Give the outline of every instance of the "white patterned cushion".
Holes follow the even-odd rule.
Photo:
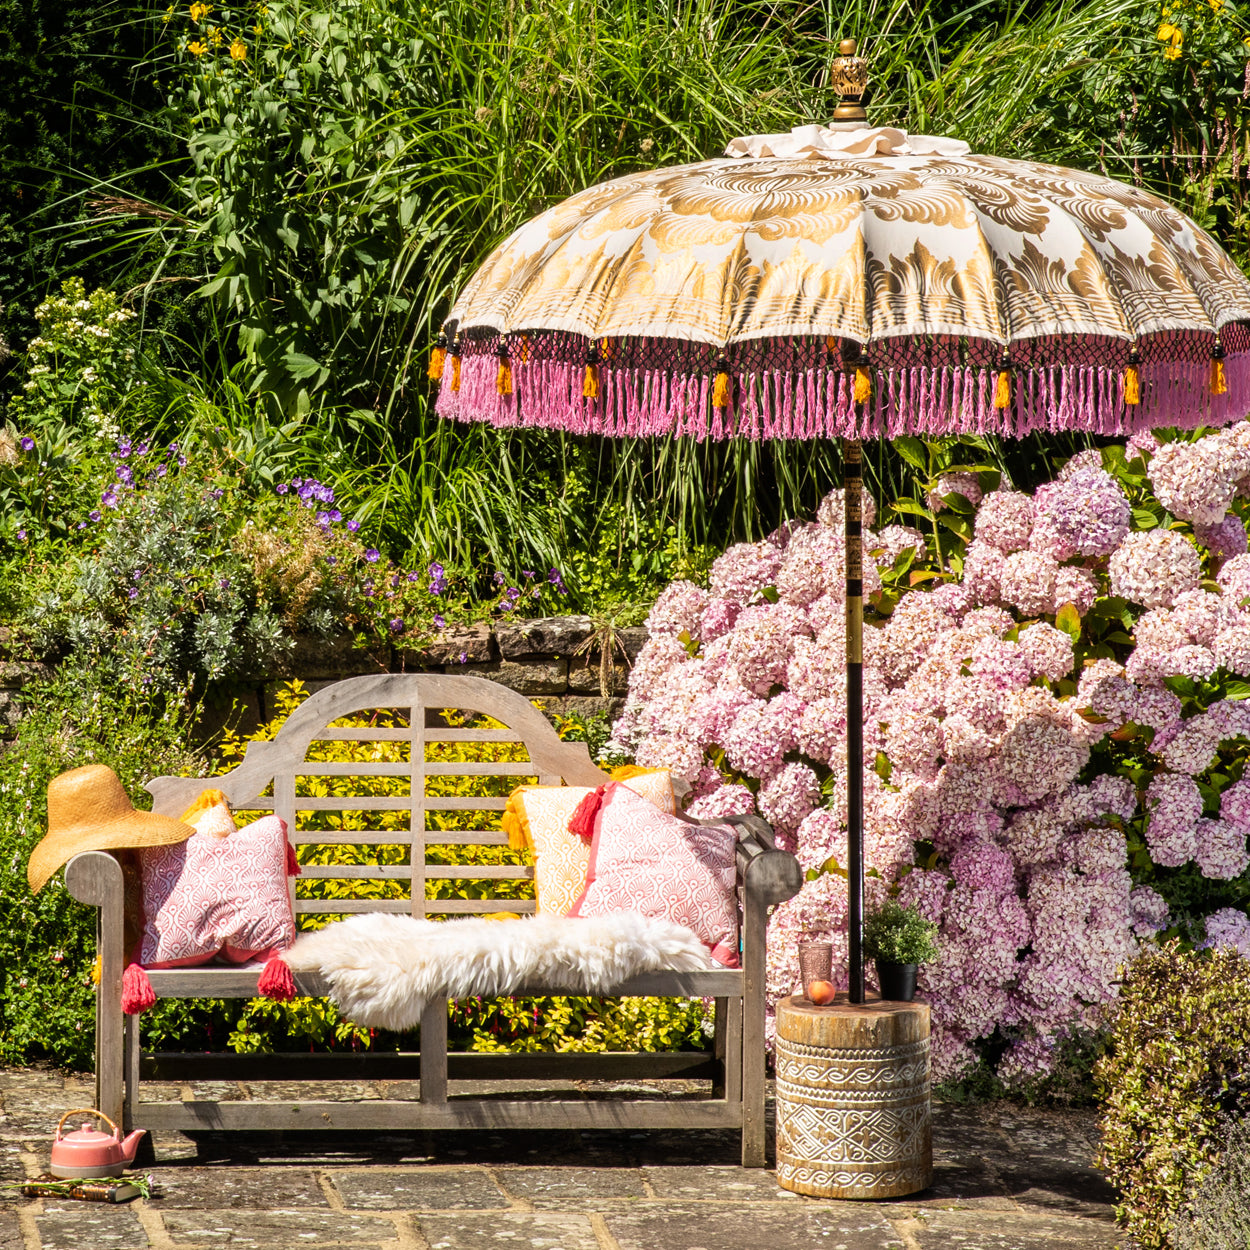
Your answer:
[[[664,813],[623,785],[615,783],[607,788],[596,818],[584,893],[568,914],[594,917],[620,911],[634,911],[649,917],[667,918],[692,930],[708,948],[713,959],[727,967],[739,967],[738,921],[735,894],[735,831],[727,825],[701,826]]]
[[[223,838],[199,832],[180,844],[143,850],[141,862],[144,915],[144,930],[138,962],[151,969],[206,963],[219,954],[232,963],[255,958],[264,959],[290,945],[296,935],[288,884],[286,823],[276,816],[267,816]]]

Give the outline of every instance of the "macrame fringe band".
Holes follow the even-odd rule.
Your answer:
[[[753,439],[861,438],[972,433],[1021,437],[1034,432],[1082,431],[1112,436],[1161,427],[1192,428],[1226,423],[1250,413],[1250,351],[1213,361],[1146,362],[1128,369],[1109,365],[1068,365],[1033,369],[1016,365],[1007,377],[1005,398],[999,370],[969,367],[907,367],[891,370],[859,369],[852,373],[824,368],[733,372],[718,395],[708,374],[685,375],[666,370],[598,365],[597,396],[586,397],[585,366],[551,358],[512,361],[512,393],[500,394],[497,359],[491,354],[457,357],[444,376],[436,408],[440,416],[507,427],[522,426],[619,437],[688,436],[698,440],[741,436]]]

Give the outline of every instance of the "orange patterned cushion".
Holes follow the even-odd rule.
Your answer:
[[[510,795],[504,824],[515,847],[528,846],[534,851],[537,908],[540,913],[566,915],[585,889],[590,845],[567,830],[568,822],[578,804],[592,790],[588,787],[556,787],[522,786]],[[622,784],[649,801],[658,809],[671,815],[676,811],[670,772],[666,770],[632,771]]]

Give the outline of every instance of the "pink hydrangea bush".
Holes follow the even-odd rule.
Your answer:
[[[1147,438],[1074,457],[1055,481],[1032,492],[985,488],[977,473],[949,472],[930,489],[928,520],[947,529],[940,564],[923,530],[899,523],[872,530],[875,508],[865,507],[865,592],[872,604],[864,630],[864,821],[869,900],[894,893],[940,925],[941,959],[920,976],[934,1016],[934,1077],[955,1078],[979,1060],[979,1042],[1007,1039],[997,1074],[1011,1085],[1045,1076],[1066,1033],[1093,1026],[1115,993],[1118,969],[1161,930],[1250,949],[1250,920],[1235,906],[1250,866],[1250,776],[1241,780],[1250,731],[1250,561],[1239,503],[1250,491],[1250,425],[1180,443]],[[820,934],[846,953],[846,801],[842,495],[834,491],[811,524],[791,522],[766,541],[729,548],[712,566],[707,590],[675,582],[657,600],[614,739],[642,763],[673,768],[695,785],[694,815],[757,811],[772,823],[780,845],[794,850],[809,878],[799,895],[778,908],[770,928],[769,1000],[796,990],[798,935]],[[948,520],[954,494],[975,508],[964,529]]]

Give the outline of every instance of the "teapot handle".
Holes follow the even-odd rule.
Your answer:
[[[66,1121],[72,1116],[79,1115],[85,1113],[98,1118],[108,1124],[115,1137],[121,1138],[117,1124],[102,1112],[93,1108],[70,1109],[63,1115],[58,1123],[54,1140],[61,1140],[62,1129]]]

